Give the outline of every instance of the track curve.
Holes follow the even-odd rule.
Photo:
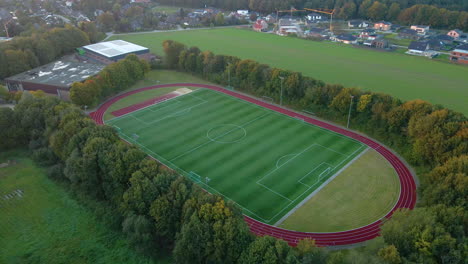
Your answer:
[[[257,235],[267,235],[282,239],[292,246],[295,246],[301,239],[308,238],[314,239],[317,245],[322,246],[348,245],[363,242],[377,237],[380,233],[380,229],[383,219],[391,217],[395,210],[402,208],[406,208],[413,209],[416,203],[416,185],[413,177],[408,167],[392,152],[384,146],[369,138],[322,121],[267,103],[257,99],[230,91],[218,86],[190,83],[176,83],[159,85],[142,88],[124,93],[112,98],[101,104],[97,110],[89,115],[97,124],[104,125],[103,117],[108,108],[116,102],[126,97],[143,91],[167,87],[174,87],[187,86],[192,87],[205,88],[221,92],[278,112],[289,116],[302,118],[307,122],[338,133],[357,140],[367,145],[375,150],[388,160],[396,171],[399,177],[401,188],[399,199],[392,210],[383,218],[373,223],[356,229],[338,232],[323,233],[303,232],[293,231],[280,228],[266,224],[246,216],[244,218],[250,228],[251,232]]]

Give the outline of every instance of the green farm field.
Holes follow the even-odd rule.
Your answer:
[[[108,120],[106,124],[115,127],[122,138],[141,147],[145,152],[199,184],[212,193],[218,193],[242,207],[245,214],[265,223],[274,224],[342,168],[352,161],[368,147],[357,141],[307,123],[218,92],[205,89],[198,89],[190,93]]]
[[[197,46],[203,50],[209,50],[217,54],[224,54],[237,56],[244,59],[252,59],[276,67],[301,72],[305,75],[331,83],[338,83],[350,87],[357,87],[367,90],[387,93],[404,100],[423,99],[435,104],[439,104],[468,115],[468,67],[440,62],[421,57],[395,53],[371,51],[327,42],[317,42],[293,38],[282,37],[271,34],[262,34],[245,29],[227,28],[218,29],[196,30],[174,32],[119,35],[114,36],[110,39],[121,39],[142,45],[150,48],[152,52],[163,54],[161,43],[167,39],[178,41],[190,46]]]

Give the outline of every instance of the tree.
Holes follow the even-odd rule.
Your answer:
[[[367,11],[367,16],[375,21],[380,20],[385,18],[387,13],[387,7],[385,4],[378,2],[380,1],[375,1],[369,8]]]
[[[399,264],[402,262],[399,254],[397,248],[393,245],[391,245],[380,249],[378,253],[378,256],[388,263],[391,264]]]
[[[90,80],[91,81],[83,83],[81,82],[76,82],[72,84],[70,91],[70,98],[73,103],[80,106],[91,106],[95,104],[97,102],[98,96],[100,92],[98,89],[97,85],[95,85],[94,81]]]
[[[19,141],[17,127],[14,112],[11,108],[4,107],[0,107],[0,138],[2,139],[0,142],[0,149],[5,150],[9,149],[22,143],[24,140]]]
[[[219,12],[215,17],[215,23],[218,27],[219,26],[225,25],[225,21],[224,14],[221,12]]]
[[[266,263],[270,264],[279,263],[297,263],[297,260],[290,247],[282,240],[278,240],[273,238],[269,236],[264,236],[262,237],[257,237],[249,246],[243,253],[238,263]]]
[[[359,11],[358,12],[360,17],[364,18],[368,18],[368,10],[372,5],[372,0],[364,0],[359,7]]]
[[[142,215],[138,215],[130,214],[125,219],[122,224],[122,230],[127,236],[131,243],[136,247],[138,251],[146,253],[154,252],[155,248],[155,240],[152,223],[146,216]]]
[[[394,2],[390,5],[386,18],[387,20],[394,21],[398,18],[398,14],[399,15],[401,11],[400,4],[396,2]]]
[[[114,16],[111,12],[105,12],[97,17],[98,26],[104,31],[106,32],[111,30],[115,27],[116,23]]]
[[[171,68],[173,68],[177,67],[179,59],[179,57],[182,51],[186,49],[186,46],[180,43],[171,40],[167,40],[163,42],[163,49],[165,53],[166,57],[165,56],[167,66]]]

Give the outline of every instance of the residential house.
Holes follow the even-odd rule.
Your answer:
[[[329,20],[323,15],[318,13],[310,13],[305,17],[307,22],[310,23],[316,23],[325,21]]]
[[[465,64],[468,64],[468,44],[463,44],[452,51],[450,55],[450,60],[454,62]]]
[[[446,45],[449,45],[453,43],[454,39],[454,38],[448,35],[440,34],[442,35],[438,35],[434,37],[432,38],[434,39],[442,42]]]
[[[428,40],[427,43],[429,44],[429,48],[432,50],[434,50],[438,51],[442,49],[445,45],[442,41],[435,39],[430,39],[432,40]]]
[[[459,42],[468,43],[468,34],[465,33],[461,35],[460,36],[457,40]]]
[[[389,22],[383,21],[379,21],[381,22],[374,23],[374,29],[382,31],[387,31],[391,30],[392,24]]]
[[[237,14],[241,15],[242,16],[248,16],[249,15],[249,11],[247,10],[237,10]]]
[[[306,30],[306,35],[312,37],[318,38],[322,38],[326,36],[326,29],[320,28],[310,28],[307,32]]]
[[[361,20],[351,20],[349,21],[348,22],[348,27],[351,28],[365,28],[369,27],[369,23],[365,21]]]
[[[366,39],[370,38],[369,37],[369,36],[375,35],[375,31],[376,30],[368,28],[370,29],[365,29],[360,33],[359,38]]]
[[[278,25],[279,28],[277,34],[283,36],[287,35],[292,34],[302,35],[303,32],[302,31],[297,20],[289,18],[290,19],[287,19],[283,18],[279,20]]]
[[[253,25],[252,27],[254,31],[261,32],[266,32],[268,28],[268,24],[265,20],[261,19],[258,19]]]
[[[357,44],[357,37],[354,36],[350,34],[341,34],[337,36],[336,35],[335,40],[336,42],[340,42],[346,44]]]
[[[389,43],[386,39],[382,38],[378,38],[378,39],[373,40],[371,46],[375,48],[381,49],[385,49],[389,48]]]
[[[449,31],[447,34],[447,36],[449,36],[453,38],[454,39],[458,39],[463,33],[462,31],[458,29],[456,29]]]
[[[398,34],[399,37],[401,38],[415,40],[419,40],[420,38],[417,31],[413,29],[402,29]]]
[[[266,16],[265,19],[266,22],[272,24],[272,23],[276,23],[276,15],[274,14],[270,14]]]
[[[130,3],[149,3],[152,1],[150,0],[130,0]]]
[[[408,48],[407,54],[423,56],[427,54],[426,53],[429,49],[429,44],[426,42],[415,41],[411,42]]]
[[[416,31],[418,31],[416,32],[420,35],[425,35],[429,32],[429,28],[431,27],[427,26],[417,25],[413,25],[409,28]]]

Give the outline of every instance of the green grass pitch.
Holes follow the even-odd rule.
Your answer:
[[[123,139],[138,145],[147,153],[196,182],[212,193],[218,193],[240,205],[246,214],[265,223],[274,224],[344,166],[350,162],[366,148],[362,143],[316,126],[306,123],[299,119],[284,115],[218,92],[205,89],[199,89],[191,93],[109,120],[105,124],[116,127]]]
[[[197,46],[203,50],[209,50],[217,54],[223,54],[237,56],[243,59],[252,59],[271,66],[303,73],[304,75],[313,77],[329,83],[338,83],[350,87],[359,87],[370,91],[387,93],[404,100],[422,99],[435,104],[440,104],[448,108],[468,114],[468,67],[429,59],[425,57],[413,56],[391,52],[381,52],[374,50],[355,48],[348,45],[325,42],[318,42],[255,32],[251,30],[228,28],[216,29],[132,34],[114,36],[110,39],[121,39],[147,47],[157,54],[163,55],[162,42],[169,39],[181,42],[189,46]]]

